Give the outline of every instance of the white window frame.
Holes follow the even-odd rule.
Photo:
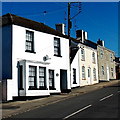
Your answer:
[[[81,49],[81,60],[84,61],[85,61],[85,51],[82,47]]]
[[[101,66],[101,69],[102,75],[105,75],[104,66]]]
[[[96,68],[93,68],[93,74],[94,82],[97,78],[96,77]]]
[[[25,48],[25,52],[28,52],[35,53],[34,50],[34,32],[32,31],[26,30],[26,35]]]
[[[85,66],[82,66],[82,79],[85,80],[86,78],[85,70]]]
[[[95,52],[92,52],[92,62],[95,63]]]

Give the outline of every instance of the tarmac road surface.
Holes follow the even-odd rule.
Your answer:
[[[63,119],[76,118],[120,118],[119,114],[120,112],[120,102],[119,104],[120,98],[120,82],[119,84],[107,87],[104,87],[104,88],[81,95],[75,96],[71,98],[52,104],[47,105],[42,107],[39,107],[35,109],[19,114],[10,117],[13,118],[22,118],[22,120],[25,118],[59,118]],[[10,120],[10,118],[8,119]]]

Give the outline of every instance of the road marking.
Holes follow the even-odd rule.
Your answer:
[[[111,95],[105,97],[99,100],[102,101],[112,96],[113,96],[113,94],[109,94]]]
[[[89,105],[85,107],[69,115],[62,119],[64,119],[64,120],[80,112],[92,106],[93,105]]]

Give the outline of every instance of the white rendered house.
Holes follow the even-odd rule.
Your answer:
[[[71,86],[72,88],[75,87],[89,85],[95,84],[99,82],[98,79],[98,70],[97,53],[97,45],[94,43],[88,40],[87,39],[87,33],[82,30],[78,30],[77,33],[77,41],[74,40],[74,44],[76,44],[76,47],[73,47],[73,51],[75,51],[72,53],[76,52],[76,55],[75,53],[74,58],[71,64]],[[74,77],[75,76],[77,77]],[[77,82],[74,82],[75,81]]]
[[[79,49],[78,44],[75,44],[72,40],[71,45],[71,52],[70,56],[71,70],[71,88],[79,87],[80,85],[80,76],[79,72],[80,74],[80,70],[79,67],[80,69],[79,65],[80,61],[79,63],[79,51],[78,53]]]
[[[69,40],[66,35],[62,34],[59,32],[47,26],[42,23],[40,23],[11,14],[7,14],[2,17],[3,22],[2,25],[2,78],[3,100],[12,100],[14,96],[15,97],[22,96],[47,96],[51,94],[52,93],[59,93],[63,91],[70,91],[71,88],[70,83],[70,71],[69,50]]]

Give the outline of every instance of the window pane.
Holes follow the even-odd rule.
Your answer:
[[[88,77],[90,77],[90,68],[88,68]]]
[[[104,66],[102,66],[101,70],[102,68],[102,75],[104,75]]]
[[[81,59],[84,60],[85,60],[85,54],[84,49],[81,49]]]
[[[54,40],[54,46],[59,47],[59,41],[58,40]]]
[[[55,88],[54,87],[54,70],[49,70],[49,87]]]
[[[52,87],[53,87],[52,84],[52,79],[49,78],[49,86]]]
[[[94,64],[95,62],[95,53],[93,51],[92,56],[92,60]]]
[[[36,88],[37,84],[36,86],[36,67],[34,66],[29,66],[29,86],[31,86],[35,88]]]
[[[43,67],[39,67],[39,86],[41,87],[45,87],[45,70],[47,70]]]
[[[55,55],[59,55],[59,48],[55,47],[54,49],[54,53]]]
[[[54,38],[54,55],[58,55],[59,57],[60,53],[60,39],[58,38]]]
[[[44,78],[39,78],[39,86],[43,86],[44,87],[45,86],[44,82]]]
[[[82,79],[85,79],[85,68],[86,67],[82,66]]]
[[[73,68],[73,84],[76,83],[76,69]]]
[[[93,72],[93,77],[95,81],[96,79],[96,69],[94,67]]]
[[[29,86],[34,86],[34,77],[30,77],[29,80]]]

